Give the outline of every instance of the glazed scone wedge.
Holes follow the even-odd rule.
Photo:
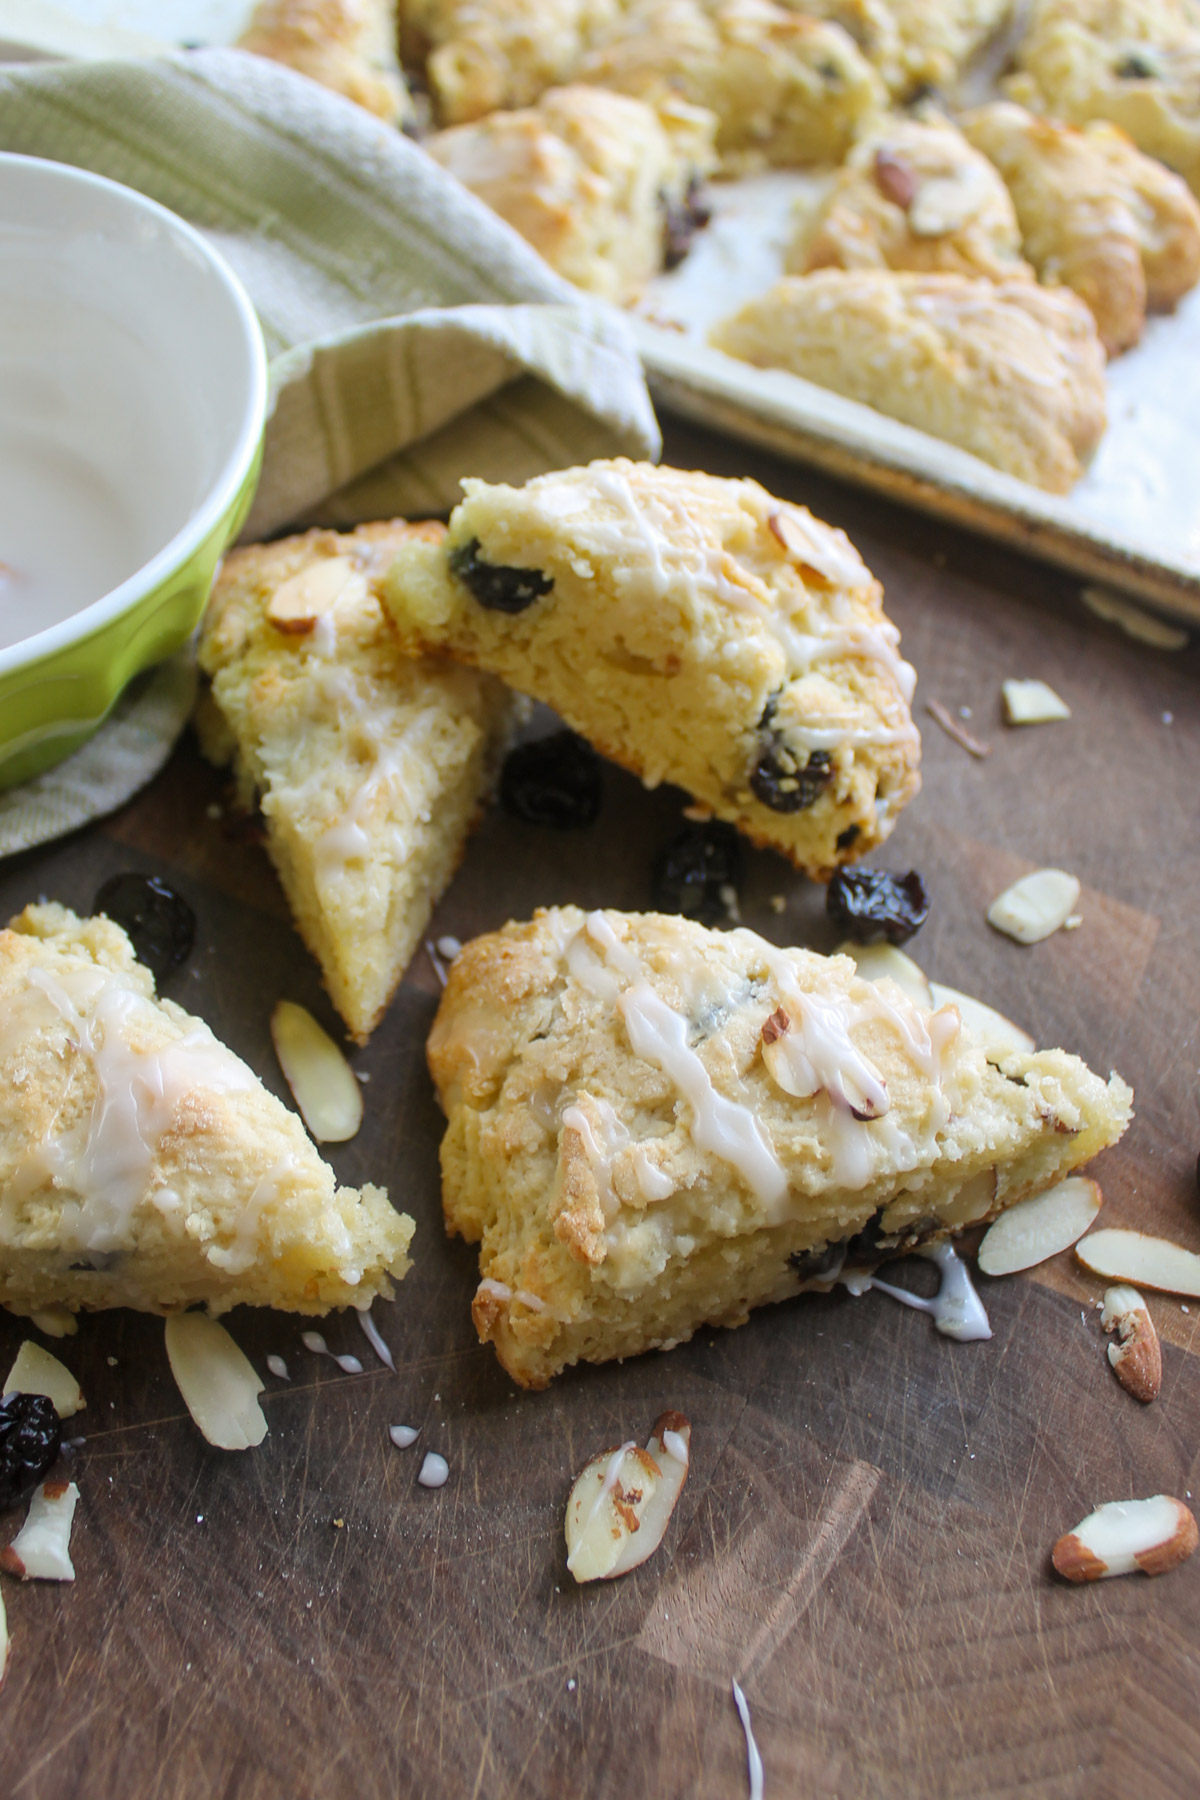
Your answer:
[[[993,162],[1007,184],[1019,217],[1024,249],[1043,282],[1068,286],[1082,297],[1094,315],[1103,345],[1110,356],[1134,345],[1141,336],[1147,309],[1169,311],[1200,278],[1200,206],[1182,179],[1137,148],[1122,130],[1101,121],[1078,128],[1041,118],[1010,102],[997,102],[964,115],[959,122],[968,139]]]
[[[651,784],[674,781],[758,843],[773,846],[818,877],[882,841],[918,787],[919,737],[909,710],[916,675],[898,654],[898,633],[882,611],[881,590],[846,537],[798,506],[773,499],[759,484],[616,460],[538,477],[519,489],[468,480],[443,544],[413,542],[400,547],[383,588],[404,645],[415,652],[439,650],[500,675],[512,686],[547,703],[598,749]]]
[[[58,1304],[78,1311],[123,1306],[162,1314],[203,1302],[214,1315],[242,1303],[313,1314],[344,1306],[366,1308],[406,1273],[413,1221],[395,1211],[380,1187],[340,1188],[299,1121],[205,1025],[172,1001],[155,999],[153,977],[136,959],[124,931],[104,917],[81,919],[57,904],[28,906],[0,936],[0,1304],[21,1315]]]
[[[974,54],[999,29],[1009,11],[1013,0],[783,0],[790,10],[835,22],[845,29],[883,79],[890,95],[906,101],[919,89],[946,88]]]
[[[1090,310],[1070,289],[1047,290],[1028,280],[985,281],[954,274],[826,269],[804,276],[789,276],[718,323],[709,336],[716,348],[759,367],[781,368],[958,446],[1008,473],[1054,493],[1065,493],[1080,478],[1105,426],[1105,357]]]
[[[996,280],[1033,277],[1022,258],[1020,231],[1011,198],[997,170],[947,118],[932,114],[919,117],[887,115],[871,124],[859,138],[817,212],[806,215],[785,254],[785,269],[798,274],[823,267],[939,270]]]
[[[404,126],[413,122],[413,110],[399,62],[397,0],[258,0],[237,47],[290,67],[360,105],[388,123]]]
[[[532,109],[494,113],[484,120],[436,133],[423,142],[428,153],[518,231],[557,272],[587,291],[618,303],[630,303],[665,265],[673,231],[685,234],[689,220],[695,221],[695,186],[715,166],[714,119],[708,112],[668,95],[658,110],[633,97],[579,84],[549,91]]]
[[[740,1325],[755,1305],[787,1298],[842,1266],[944,1238],[1049,1185],[1121,1137],[1133,1097],[1117,1075],[1106,1083],[1061,1049],[1019,1053],[971,1036],[953,1006],[926,1013],[889,980],[863,982],[849,959],[776,948],[749,931],[712,932],[678,917],[592,913],[561,907],[472,942],[456,957],[428,1045],[429,1064],[448,1123],[441,1154],[446,1228],[480,1245],[480,1283],[472,1306],[475,1325],[519,1383],[538,1388],[568,1364],[621,1357],[683,1341],[703,1325]]]
[[[403,651],[373,585],[397,549],[412,538],[440,540],[441,525],[410,526],[398,521],[342,534],[319,532],[235,551],[227,559],[203,620],[198,655],[210,683],[196,716],[203,749],[218,764],[232,759],[241,801],[261,805],[270,853],[304,940],[319,963],[332,1000],[355,1040],[365,1041],[388,1003],[437,901],[457,866],[509,730],[512,702],[499,684],[445,662],[417,661]]]
[[[1122,128],[1140,148],[1179,173],[1200,196],[1200,9],[1193,0],[1034,0],[1031,21],[1017,48],[1018,72],[1003,84],[1013,100],[1072,125],[1100,119]]]

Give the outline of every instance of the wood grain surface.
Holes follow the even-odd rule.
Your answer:
[[[282,1353],[292,1380],[268,1379],[266,1442],[240,1456],[209,1449],[184,1412],[167,1370],[161,1320],[124,1313],[93,1316],[55,1349],[82,1379],[74,1586],[4,1584],[13,1649],[0,1704],[0,1793],[8,1800],[191,1796],[723,1796],[747,1793],[745,1743],[729,1693],[735,1675],[746,1691],[766,1769],[766,1796],[1086,1796],[1091,1800],[1193,1796],[1200,1787],[1200,1556],[1173,1574],[1070,1589],[1049,1571],[1050,1544],[1101,1500],[1200,1492],[1200,1304],[1151,1301],[1165,1347],[1162,1397],[1142,1408],[1111,1377],[1094,1306],[1103,1287],[1065,1258],[1028,1276],[981,1284],[995,1336],[960,1346],[884,1296],[810,1298],[758,1312],[746,1327],[622,1365],[571,1371],[541,1395],[518,1394],[471,1330],[474,1254],[442,1233],[436,1160],[440,1123],[422,1058],[438,984],[421,953],[371,1045],[352,1059],[368,1078],[364,1130],[330,1155],[341,1180],[379,1180],[416,1219],[415,1265],[393,1305],[374,1309],[399,1373],[376,1363],[352,1314],[327,1322],[330,1346],[363,1356],[358,1377],[302,1349],[297,1319],[240,1311],[229,1322],[257,1366]],[[934,910],[911,950],[933,978],[967,989],[1135,1086],[1138,1115],[1123,1144],[1097,1164],[1107,1222],[1146,1225],[1200,1249],[1196,1180],[1200,1030],[1199,656],[1148,650],[1087,615],[1069,578],[743,447],[679,424],[668,429],[668,461],[757,478],[847,528],[880,578],[919,675],[925,786],[875,863],[926,874]],[[165,990],[204,1017],[280,1093],[267,1017],[284,994],[333,1019],[254,834],[207,815],[225,790],[187,740],[160,779],[121,814],[64,842],[0,865],[0,913],[45,894],[85,911],[104,877],[130,867],[164,874],[187,895],[200,920],[196,954]],[[553,835],[490,813],[430,933],[469,936],[549,902],[648,907],[653,852],[678,825],[683,798],[608,770],[602,819],[589,831]],[[693,1470],[661,1551],[629,1578],[577,1591],[566,1570],[561,1521],[572,1476],[597,1449],[647,1432],[667,1405],[692,1418]],[[1083,881],[1083,927],[1028,950],[988,930],[982,909],[1015,872],[1045,863],[1068,867]],[[821,894],[770,853],[749,853],[743,922],[779,942],[832,947]],[[1012,732],[999,719],[1004,676],[1043,676],[1070,702],[1071,722]],[[974,762],[923,713],[929,697],[970,712],[993,754]],[[451,1478],[439,1492],[415,1483],[424,1448],[445,1454]],[[0,1372],[29,1328],[0,1314]],[[400,1421],[422,1428],[415,1448],[397,1452],[385,1428]]]

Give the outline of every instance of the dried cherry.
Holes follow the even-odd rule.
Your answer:
[[[599,814],[603,796],[603,781],[600,760],[592,748],[574,732],[567,730],[515,747],[506,758],[500,781],[500,799],[507,810],[525,821],[560,831],[591,825]]]
[[[41,1481],[58,1455],[61,1438],[61,1422],[52,1402],[43,1394],[13,1393],[0,1400],[0,1511],[16,1505]]]
[[[924,924],[929,912],[929,897],[922,877],[915,869],[902,875],[866,868],[838,869],[829,885],[826,900],[827,914],[844,935],[859,942],[869,943],[884,939],[895,945],[905,942]]]
[[[464,583],[482,607],[511,615],[519,614],[552,589],[554,579],[535,569],[490,564],[479,558],[480,541],[473,538],[466,544],[453,549],[449,555],[449,565],[455,576]]]
[[[743,870],[742,845],[735,830],[725,822],[715,821],[692,823],[665,845],[656,858],[653,870],[653,903],[658,911],[681,914],[710,927],[731,921]]]
[[[113,876],[100,887],[93,903],[93,911],[104,914],[125,930],[140,961],[150,969],[158,983],[188,959],[194,945],[197,920],[190,906],[169,884],[157,877],[129,872]]]
[[[830,752],[815,749],[802,764],[787,744],[782,733],[773,725],[777,700],[773,697],[767,701],[759,723],[761,750],[750,775],[749,785],[756,798],[773,811],[788,814],[807,809],[813,805],[832,778],[833,768]]]
[[[684,260],[698,231],[708,224],[713,213],[705,198],[699,178],[692,177],[681,200],[673,200],[663,191],[659,196],[663,214],[664,267],[668,270],[675,268]]]

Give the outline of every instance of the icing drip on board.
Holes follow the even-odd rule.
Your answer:
[[[937,1263],[940,1276],[939,1292],[930,1299],[893,1285],[865,1272],[854,1272],[829,1278],[831,1282],[839,1282],[856,1296],[872,1290],[880,1291],[909,1307],[930,1314],[938,1331],[961,1342],[981,1341],[993,1337],[986,1311],[971,1279],[970,1272],[951,1244],[945,1243],[915,1252]]]

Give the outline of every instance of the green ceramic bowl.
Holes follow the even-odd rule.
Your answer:
[[[218,560],[248,514],[259,468],[267,389],[265,352],[253,307],[233,272],[194,229],[139,193],[66,165],[0,154],[0,788],[22,781],[71,753],[96,730],[132,677],[184,645],[200,617]]]

